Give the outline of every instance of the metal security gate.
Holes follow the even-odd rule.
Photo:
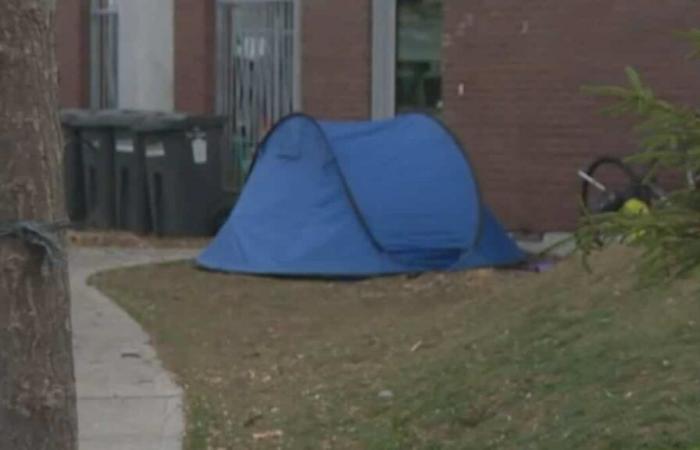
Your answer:
[[[297,109],[299,105],[299,0],[217,0],[217,111],[228,118],[226,137],[233,160],[226,166],[235,167],[233,177],[229,169],[226,174],[229,188],[232,180],[242,182],[252,160],[254,150],[271,126],[279,119]]]
[[[115,0],[91,0],[90,19],[90,104],[92,108],[101,109],[114,108],[118,107],[118,12]]]

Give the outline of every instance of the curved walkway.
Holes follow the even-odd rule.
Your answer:
[[[192,257],[196,252],[189,250],[122,249],[97,249],[71,248],[69,252],[74,348],[78,405],[80,450],[181,450],[184,427],[182,391],[162,367],[144,331],[123,311],[97,290],[88,286],[86,282],[90,275],[100,271],[116,268]]]

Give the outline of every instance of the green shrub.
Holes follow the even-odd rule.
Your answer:
[[[578,246],[587,255],[601,247],[603,243],[623,237],[625,244],[643,248],[642,267],[648,276],[669,276],[674,277],[687,274],[700,268],[700,191],[687,186],[668,192],[668,199],[655,205],[648,215],[630,215],[619,212],[584,216],[576,236]],[[655,176],[659,171],[666,170],[684,173],[689,170],[700,173],[700,111],[692,106],[676,104],[657,97],[652,89],[644,83],[639,74],[632,67],[627,70],[628,86],[585,87],[586,92],[613,99],[613,103],[605,112],[614,116],[633,116],[636,120],[635,132],[639,138],[642,151],[627,159],[632,163],[644,164],[651,168],[648,176]],[[700,56],[700,28],[682,34],[693,46],[691,57]]]

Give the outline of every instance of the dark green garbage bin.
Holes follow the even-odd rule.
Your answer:
[[[68,216],[73,224],[79,226],[85,219],[86,209],[84,183],[84,174],[81,150],[81,129],[79,125],[80,120],[93,113],[91,111],[78,109],[64,109],[60,113],[64,144],[63,163],[63,171],[65,203]]]
[[[138,174],[138,167],[143,168],[143,154],[138,152],[133,138],[132,127],[151,113],[131,110],[101,110],[77,121],[81,135],[81,146],[85,200],[85,226],[102,229],[118,228],[139,232],[146,232],[150,230],[145,181],[143,170]]]
[[[173,114],[149,119],[137,127],[136,131],[145,144],[146,169],[151,212],[154,231],[160,236],[208,236],[213,234],[232,206],[235,195],[222,190],[222,168],[223,118],[214,116],[192,116]]]
[[[143,234],[153,231],[148,195],[145,164],[145,144],[141,134],[136,130],[144,121],[164,115],[160,112],[135,112],[131,111],[126,114],[119,123],[124,126],[115,126],[114,131],[115,143],[114,164],[115,200],[115,224],[117,228]]]

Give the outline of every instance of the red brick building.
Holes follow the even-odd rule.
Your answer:
[[[632,152],[635,146],[627,123],[600,116],[601,101],[580,93],[581,85],[623,83],[625,66],[635,66],[663,97],[692,104],[700,103],[700,64],[686,60],[687,48],[673,33],[700,25],[700,6],[693,0],[499,0],[442,0],[441,91],[441,113],[448,126],[460,137],[475,164],[486,200],[509,229],[523,231],[570,230],[576,222],[578,181],[574,172],[597,155]],[[372,116],[374,33],[382,29],[371,0],[300,0],[300,109],[322,118],[364,119]],[[213,112],[217,106],[216,0],[171,0],[173,20],[173,106],[180,111]],[[58,11],[58,48],[62,106],[87,106],[89,99],[89,1],[63,0]]]

